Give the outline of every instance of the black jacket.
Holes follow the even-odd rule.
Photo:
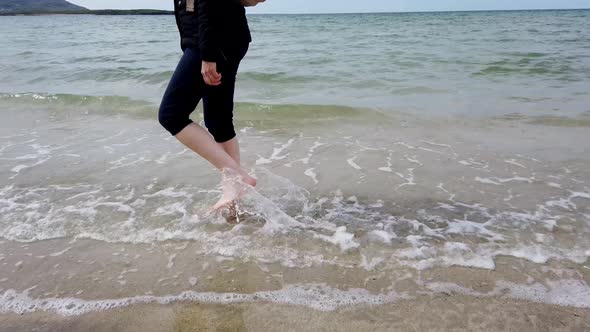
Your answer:
[[[176,21],[180,32],[182,49],[199,47],[203,61],[217,62],[225,58],[225,54],[234,52],[248,46],[251,41],[251,37],[244,8],[237,0],[174,0]],[[189,5],[194,2],[194,9]]]

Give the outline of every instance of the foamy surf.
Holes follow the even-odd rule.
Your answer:
[[[256,292],[251,294],[184,291],[178,295],[156,296],[147,295],[116,299],[94,300],[85,300],[77,298],[45,298],[35,299],[30,297],[27,290],[19,292],[12,290],[5,290],[0,296],[0,312],[22,314],[40,311],[50,312],[66,316],[82,315],[91,312],[109,310],[141,304],[169,304],[183,302],[191,302],[209,304],[232,304],[248,302],[266,302],[309,307],[321,311],[333,311],[339,308],[360,305],[376,305],[391,304],[403,300],[412,300],[414,296],[392,292],[385,294],[372,294],[364,289],[339,290],[324,284],[307,284],[303,285],[290,285],[281,290]],[[548,282],[548,286],[542,284],[522,285],[500,281],[492,291],[487,293],[478,292],[450,283],[432,283],[425,286],[434,294],[441,293],[455,293],[477,297],[506,296],[511,298],[581,308],[590,308],[590,287],[585,283],[578,280],[562,280],[555,282]]]
[[[578,128],[550,131],[561,138],[555,140],[540,126],[527,126],[527,135],[538,136],[540,151],[515,138],[522,131],[494,124],[484,131],[477,119],[469,123],[415,118],[400,114],[378,117],[373,113],[359,121],[361,110],[325,108],[327,115],[305,120],[314,107],[298,109],[295,120],[307,122],[305,127],[281,124],[281,112],[290,108],[269,106],[261,121],[256,106],[245,112],[246,129],[241,132],[246,165],[251,165],[260,185],[255,189],[249,188],[236,207],[242,217],[238,225],[229,225],[222,216],[203,214],[220,197],[219,179],[210,167],[143,116],[106,116],[102,108],[119,103],[142,114],[150,107],[132,101],[62,96],[46,99],[26,95],[3,98],[16,125],[1,129],[0,156],[4,167],[0,169],[0,284],[5,312],[50,311],[67,315],[145,303],[199,302],[214,303],[268,302],[300,305],[322,310],[334,310],[346,306],[389,303],[450,292],[479,297],[507,297],[587,309],[584,298],[575,294],[587,294],[589,244],[590,187],[586,159],[570,160],[584,145],[585,131]],[[90,113],[82,115],[73,113],[79,103],[88,103]],[[37,128],[30,132],[24,125],[39,120]],[[308,290],[319,284],[323,284],[319,292]],[[326,123],[338,117],[338,126]]]
[[[79,315],[95,311],[109,310],[133,305],[154,303],[161,304],[168,304],[178,302],[190,302],[220,304],[227,304],[247,302],[268,302],[280,304],[301,305],[324,311],[332,311],[340,307],[356,305],[375,305],[395,302],[406,297],[392,293],[381,295],[373,295],[363,289],[338,290],[322,284],[308,284],[306,285],[292,285],[280,290],[258,292],[250,294],[201,292],[187,291],[177,295],[161,296],[139,296],[127,298],[89,301],[76,298],[54,298],[34,299],[28,296],[28,291],[20,293],[10,290],[4,291],[0,298],[0,312],[6,313],[11,312],[21,314],[39,311],[46,311],[68,316],[73,315]]]

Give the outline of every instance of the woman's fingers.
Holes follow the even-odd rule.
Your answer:
[[[217,85],[221,84],[221,76],[219,73],[215,72],[202,71],[203,78],[204,80],[207,85],[217,86]]]
[[[202,64],[202,71],[203,78],[206,84],[214,86],[220,85],[221,83],[221,78],[222,78],[221,74],[217,72],[216,63],[212,62],[203,61]]]
[[[212,82],[210,74],[206,71],[202,71],[202,75],[204,80],[207,85],[212,85]]]
[[[213,85],[213,80],[210,73],[209,72],[205,72],[204,75],[205,82],[209,85]]]
[[[221,74],[216,71],[214,71],[211,73],[213,78],[215,81],[219,81],[220,83],[222,76],[221,78]]]
[[[209,72],[208,75],[208,77],[210,81],[210,85],[216,85],[220,84],[221,78],[220,78],[218,73],[214,72]]]
[[[213,73],[209,73],[210,86],[211,85],[216,86],[221,84],[221,75],[215,72],[211,72]]]

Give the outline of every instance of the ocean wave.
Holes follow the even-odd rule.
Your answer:
[[[31,298],[27,291],[21,292],[12,289],[6,290],[0,295],[0,312],[22,314],[42,311],[55,313],[64,316],[76,316],[93,312],[109,310],[144,304],[170,304],[182,302],[213,304],[230,304],[264,302],[285,305],[305,306],[320,311],[333,311],[341,308],[362,305],[375,305],[392,304],[400,301],[418,298],[404,293],[399,294],[393,291],[382,294],[374,294],[364,289],[354,289],[342,290],[323,284],[296,284],[286,286],[280,290],[268,291],[260,291],[248,294],[242,293],[224,293],[185,291],[177,295],[158,296],[146,295],[115,299],[95,300],[87,300],[76,298]],[[479,298],[505,296],[514,299],[582,308],[590,308],[590,288],[584,281],[569,279],[555,281],[549,281],[549,285],[536,284],[530,285],[502,281],[498,281],[492,291],[485,293],[474,291],[452,283],[430,282],[425,285],[431,294],[444,294],[455,293]],[[421,296],[426,296],[429,292],[423,291]]]
[[[576,64],[566,60],[553,58],[545,59],[546,55],[532,53],[530,54],[522,54],[514,55],[514,59],[508,59],[497,61],[482,65],[483,69],[473,73],[474,76],[488,76],[486,77],[502,76],[506,77],[511,75],[544,77],[544,79],[560,81],[578,81],[588,74],[588,70],[583,68],[576,68]]]
[[[84,81],[110,82],[131,81],[148,84],[164,84],[168,82],[172,76],[173,71],[165,71],[155,72],[151,71],[147,68],[123,67],[116,67],[112,68],[87,69],[76,71],[64,77],[64,79],[71,82]]]
[[[90,239],[112,243],[147,244],[171,241],[195,241],[209,254],[230,254],[236,258],[258,261],[273,261],[288,267],[299,267],[328,262],[346,267],[350,259],[357,260],[356,253],[383,252],[380,269],[405,266],[420,270],[436,267],[463,266],[494,269],[497,256],[522,258],[541,265],[552,259],[583,263],[590,257],[590,251],[583,234],[588,228],[580,214],[590,199],[589,192],[572,192],[560,198],[553,197],[544,202],[539,202],[533,211],[512,208],[494,209],[474,203],[456,201],[423,203],[415,212],[409,211],[401,215],[392,214],[389,208],[337,192],[325,197],[315,197],[303,188],[263,168],[257,168],[256,173],[263,186],[261,193],[250,188],[238,207],[253,227],[249,236],[236,237],[233,232],[210,232],[207,225],[216,223],[218,216],[193,214],[188,211],[204,209],[208,202],[212,202],[217,191],[183,186],[160,188],[150,185],[146,188],[131,186],[106,187],[99,185],[81,184],[69,187],[58,186],[25,188],[9,186],[0,189],[0,227],[2,238],[12,241],[29,242],[63,238]],[[517,183],[532,186],[531,178],[478,178],[472,181],[482,187]],[[277,255],[276,239],[305,240],[308,244],[305,250]],[[574,242],[565,242],[557,236],[543,235],[557,228],[576,228],[580,234],[572,234]],[[570,216],[569,222],[562,218],[566,215]],[[114,201],[113,196],[122,198]]]
[[[262,72],[245,71],[239,73],[239,79],[248,82],[270,83],[275,84],[301,84],[311,82],[315,80],[322,79],[311,75],[309,76],[305,76],[289,74],[285,72],[266,73]]]
[[[7,108],[9,107],[30,110],[40,110],[54,112],[58,114],[70,114],[76,116],[83,116],[91,114],[117,114],[141,116],[154,116],[157,106],[149,102],[121,96],[97,96],[66,94],[26,93],[4,93],[0,95],[0,104]]]
[[[34,299],[28,296],[27,292],[19,293],[13,290],[7,290],[0,297],[0,312],[12,312],[20,314],[42,311],[54,312],[64,316],[74,316],[96,311],[110,310],[140,304],[169,304],[179,302],[189,302],[223,304],[230,304],[246,302],[268,302],[280,304],[301,305],[310,307],[317,310],[326,311],[332,311],[342,307],[354,305],[375,305],[395,302],[405,297],[393,293],[381,295],[374,295],[363,289],[338,290],[323,284],[311,284],[307,285],[291,285],[276,291],[262,291],[250,294],[201,292],[187,291],[177,295],[161,296],[139,296],[126,298],[106,300],[85,300],[73,298],[58,298]]]
[[[0,105],[7,107],[16,107],[30,110],[35,109],[80,116],[92,114],[116,114],[146,118],[155,118],[158,110],[158,105],[151,102],[120,96],[98,96],[63,94],[31,93],[5,93],[0,95]],[[236,111],[237,115],[236,122],[242,124],[247,123],[258,128],[271,126],[273,123],[280,122],[288,126],[302,121],[309,122],[325,123],[337,119],[348,119],[369,122],[384,121],[388,119],[387,115],[379,110],[368,108],[360,108],[332,105],[282,104],[236,103]],[[195,113],[199,113],[199,109]]]

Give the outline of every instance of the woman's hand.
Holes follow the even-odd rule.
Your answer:
[[[202,65],[201,72],[204,80],[207,85],[216,86],[220,85],[221,83],[221,78],[222,78],[221,74],[217,72],[217,67],[215,62],[212,62],[202,61]]]
[[[267,1],[265,0],[240,0],[240,4],[245,7],[250,7],[255,6],[260,3],[263,2]]]

